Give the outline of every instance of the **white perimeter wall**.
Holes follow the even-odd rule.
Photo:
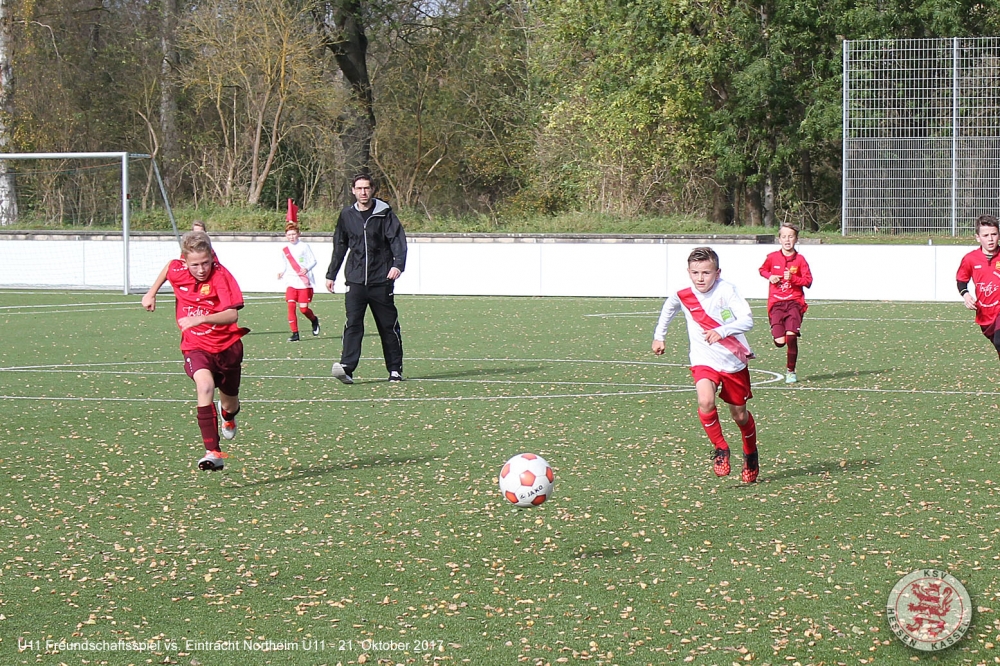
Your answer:
[[[695,244],[678,244],[655,241],[579,242],[509,239],[440,240],[414,238],[409,241],[407,269],[397,283],[398,294],[471,295],[662,297],[687,285],[686,258]],[[929,301],[958,301],[955,274],[960,258],[974,246],[877,246],[804,244],[799,249],[811,265],[815,284],[806,296],[813,299]],[[0,287],[47,287],[121,288],[122,256],[120,240],[5,240],[0,240]],[[227,240],[219,238],[213,242],[219,259],[236,277],[245,292],[282,292],[276,277],[282,261],[281,239]],[[720,244],[712,245],[720,257],[723,277],[736,283],[746,298],[766,298],[768,284],[757,272],[767,254],[779,246]],[[179,255],[175,241],[136,240],[130,244],[131,283],[133,290],[146,289],[166,262]],[[329,238],[306,238],[319,262],[315,272],[321,286],[333,247]],[[338,278],[338,292],[343,290],[343,273]]]

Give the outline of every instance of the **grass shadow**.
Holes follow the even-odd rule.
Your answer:
[[[325,476],[351,470],[379,467],[390,467],[410,463],[415,464],[435,459],[430,456],[371,456],[364,458],[321,466],[313,466],[291,470],[285,474],[259,480],[242,483],[233,483],[233,487],[245,488],[286,482]]]
[[[760,481],[773,481],[804,476],[826,476],[875,467],[881,464],[884,458],[880,457],[838,461],[831,461],[784,469],[772,474],[762,475]]]

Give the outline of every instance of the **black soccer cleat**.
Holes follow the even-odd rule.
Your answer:
[[[320,336],[320,322],[318,316],[312,320],[312,336]]]

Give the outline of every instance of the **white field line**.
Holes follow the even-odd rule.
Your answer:
[[[407,357],[403,361],[421,361],[455,363],[526,363],[530,362],[545,363],[607,364],[624,365],[638,365],[688,368],[687,364],[652,361],[604,360],[590,359],[514,358],[497,357],[493,358],[420,357]],[[167,360],[145,361],[108,362],[72,364],[51,364],[41,365],[0,367],[0,371],[13,370],[55,368],[74,368],[124,366],[181,363],[180,358]],[[278,357],[266,358],[246,358],[245,362],[315,362],[330,363],[330,357],[316,358],[307,357],[299,358]],[[382,357],[363,357],[362,360],[371,361],[381,361]]]
[[[621,390],[590,393],[490,396],[391,397],[276,399],[242,399],[246,403],[322,403],[421,402],[527,400],[621,397],[694,391],[692,385],[603,382],[563,381],[544,381],[413,378],[406,381],[416,383],[439,383],[526,386],[569,386],[618,388]],[[155,376],[167,375],[182,376],[181,372],[118,370],[96,370],[101,368],[142,365],[180,364],[179,360],[165,361],[121,362],[77,364],[56,364],[0,368],[0,372],[101,374]],[[674,367],[688,367],[682,364],[654,362],[577,360],[571,359],[468,359],[446,358],[410,358],[409,360],[444,362],[505,362],[598,363]],[[0,395],[0,400],[24,400],[41,401],[116,402],[141,400],[151,402],[184,403],[190,399],[106,397],[31,396]],[[244,379],[312,379],[332,381],[330,375],[259,375],[245,374]],[[754,370],[771,376],[759,385],[782,380],[782,375],[768,371]],[[258,362],[287,362],[293,359],[251,359]],[[327,359],[294,359],[296,361],[323,362]],[[358,384],[379,383],[375,381]]]
[[[405,381],[416,383],[454,383],[494,385],[563,386],[597,386],[639,388],[648,390],[569,394],[547,394],[508,396],[373,397],[350,399],[327,398],[303,399],[245,399],[244,402],[266,404],[287,402],[293,403],[416,402],[513,400],[519,399],[534,400],[598,397],[619,397],[693,391],[693,386],[670,384],[637,384],[610,382],[542,381],[412,378]],[[903,389],[851,387],[809,387],[798,383],[793,386],[783,385],[783,374],[751,367],[751,373],[762,373],[769,378],[754,382],[753,387],[759,390],[803,391],[837,393],[865,393],[887,395],[983,396],[988,397],[1000,396],[1000,391]],[[182,372],[103,370],[90,369],[123,366],[180,364],[179,360],[95,363],[81,364],[54,364],[0,368],[0,372],[19,372],[101,374],[167,376],[182,376]],[[521,362],[578,363],[676,367],[685,368],[686,364],[636,361],[612,361],[608,360],[489,358],[465,359],[450,357],[425,357],[407,359],[411,361],[459,362]],[[188,399],[94,397],[96,398],[0,395],[0,400],[81,401],[107,401],[190,402]],[[300,380],[305,379],[330,380],[329,375],[262,375],[244,374],[246,379]],[[262,358],[247,360],[251,362],[328,362],[328,359],[314,359]],[[361,381],[359,385],[380,383],[381,379],[369,382]],[[379,357],[366,357],[362,360],[379,361]]]
[[[8,317],[22,315],[30,315],[61,314],[71,307],[73,312],[119,312],[123,310],[141,309],[140,301],[119,301],[117,302],[87,303],[41,303],[33,305],[0,305],[2,316]],[[283,301],[285,296],[244,296],[243,301]],[[174,302],[173,296],[161,297],[157,298],[157,308],[165,308],[173,306]],[[89,306],[103,306],[101,307],[87,307]]]
[[[244,403],[271,404],[300,403],[427,402],[462,401],[533,400],[605,397],[625,397],[671,393],[692,392],[695,387],[689,386],[664,385],[660,390],[570,394],[552,394],[504,396],[376,397],[350,399],[328,398],[280,399],[240,399]],[[767,386],[772,382],[753,384],[754,390],[809,391],[835,393],[866,393],[882,395],[920,395],[990,397],[1000,396],[1000,392],[939,390],[891,389],[844,387],[804,387],[797,383],[793,388],[782,385]],[[87,402],[132,402],[187,403],[190,399],[114,397],[25,396],[11,395],[0,395],[0,400],[9,400]]]
[[[522,400],[540,400],[625,397],[694,391],[693,386],[676,389],[666,388],[661,390],[572,394],[555,394],[504,396],[450,396],[428,397],[374,397],[349,399],[329,398],[279,399],[246,399],[241,397],[241,404],[282,404],[355,403],[436,402]],[[23,400],[65,402],[131,402],[190,403],[191,399],[129,398],[123,397],[107,398],[57,397],[35,396],[14,396],[0,395],[0,400]]]
[[[114,302],[93,302],[65,304],[28,304],[4,306],[0,306],[0,310],[38,309],[45,308],[79,308],[89,306],[134,305],[134,303],[129,301],[118,301]]]
[[[851,317],[817,317],[806,314],[804,321],[843,321],[866,322],[895,322],[918,323],[945,323],[949,324],[958,323],[970,323],[973,319],[926,319],[873,317],[869,318]],[[637,313],[612,313],[583,315],[587,317],[612,318],[635,318],[644,317],[654,318],[659,316],[659,312]],[[764,308],[755,306],[751,309],[762,309]]]

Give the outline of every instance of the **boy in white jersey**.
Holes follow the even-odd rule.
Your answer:
[[[286,287],[285,297],[287,305],[288,321],[291,332],[288,342],[296,342],[300,340],[297,320],[296,307],[311,324],[313,337],[320,334],[319,319],[309,306],[313,299],[315,286],[315,281],[312,271],[317,262],[308,244],[301,242],[297,218],[298,207],[289,198],[285,230],[286,244],[282,246],[282,265],[277,277]]]
[[[728,405],[733,419],[741,431],[744,463],[741,478],[744,483],[755,483],[759,472],[755,422],[746,405],[752,396],[747,361],[754,355],[744,334],[754,327],[750,307],[731,283],[721,279],[718,255],[710,247],[694,248],[688,258],[688,272],[693,285],[670,296],[665,302],[655,330],[652,351],[657,355],[663,355],[665,335],[670,322],[679,311],[683,310],[689,335],[691,371],[696,385],[699,418],[714,448],[713,466],[716,476],[728,476],[731,470],[729,446],[723,435],[716,405],[716,392]]]

